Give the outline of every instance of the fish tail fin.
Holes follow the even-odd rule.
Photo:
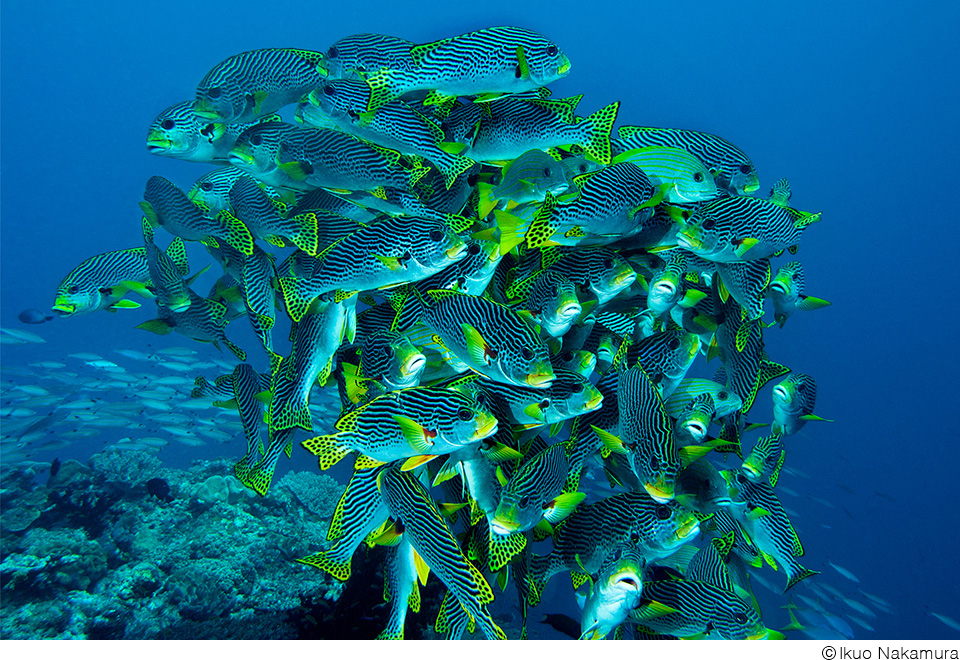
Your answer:
[[[241,361],[246,361],[246,354],[244,350],[229,340],[223,337],[222,341],[233,354]]]
[[[526,233],[526,239],[528,247],[533,248],[547,246],[555,244],[551,239],[556,232],[556,228],[553,224],[552,219],[553,213],[556,208],[558,203],[556,198],[549,192],[547,192],[543,203],[537,212]]]
[[[210,388],[212,387],[208,381],[202,376],[197,376],[194,382],[194,387],[191,391],[191,398],[201,398],[207,396]]]
[[[339,581],[347,581],[351,573],[351,557],[344,560],[337,560],[329,557],[327,552],[320,552],[301,559],[297,559],[298,562],[309,565],[324,571]]]
[[[242,222],[227,210],[223,210],[217,215],[217,219],[222,223],[224,228],[218,238],[222,238],[230,246],[248,256],[253,254],[253,238],[250,232]]]
[[[291,380],[284,379],[280,387],[274,387],[274,392],[269,410],[270,428],[272,432],[296,427],[312,432],[312,420],[309,409],[308,402],[304,399],[297,399],[294,388],[296,384]],[[288,362],[284,361],[277,370],[278,373]]]
[[[522,243],[528,230],[528,226],[526,222],[520,218],[505,211],[495,210],[494,213],[500,232],[500,244],[499,251],[501,255],[505,255]]]
[[[543,556],[532,555],[530,568],[526,577],[527,586],[526,601],[531,606],[535,606],[539,604],[543,593],[547,583],[552,574],[553,562],[553,554],[549,555]]]
[[[801,581],[814,575],[819,574],[819,571],[815,571],[810,569],[805,568],[797,564],[795,570],[791,571],[784,592],[785,593]]]
[[[619,111],[620,102],[617,101],[599,110],[588,117],[585,121],[588,125],[585,138],[581,144],[586,153],[598,162],[605,165],[609,163],[611,158],[610,136]]]
[[[299,249],[311,255],[316,255],[318,248],[318,227],[316,213],[302,213],[287,219],[294,224],[296,228],[293,234],[289,238]]]
[[[309,280],[293,277],[279,277],[279,282],[287,312],[293,321],[299,322],[307,312],[312,302],[318,295],[312,292]]]
[[[351,433],[337,433],[331,435],[319,436],[306,440],[301,443],[303,447],[318,457],[318,460],[321,470],[327,470],[338,462],[353,450],[344,444],[343,440],[354,435]]]

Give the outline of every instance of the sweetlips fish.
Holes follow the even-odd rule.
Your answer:
[[[399,71],[413,71],[414,61],[410,51],[416,44],[407,40],[383,34],[363,33],[342,38],[333,43],[324,53],[323,67],[326,71],[328,80],[362,80],[367,76],[378,72],[383,69]]]
[[[247,123],[211,123],[203,120],[193,113],[193,102],[185,101],[174,105],[161,112],[150,125],[146,141],[147,149],[153,154],[193,162],[227,164],[229,152],[240,134],[253,124]],[[275,121],[281,121],[280,115],[272,114],[258,119],[255,123]]]
[[[642,591],[642,578],[645,562],[638,548],[628,545],[612,553],[601,567],[596,580],[590,579],[585,583],[589,589],[583,607],[580,639],[604,639],[614,631],[640,602]]]
[[[816,398],[817,389],[815,380],[811,376],[804,374],[792,374],[773,387],[773,418],[772,429],[774,434],[791,435],[797,433],[807,421],[831,421],[813,414]]]
[[[720,195],[713,174],[698,158],[686,150],[673,147],[659,146],[652,146],[626,151],[617,155],[612,162],[629,161],[639,166],[654,184],[667,184],[664,194],[664,201],[671,204],[700,202],[714,199]]]
[[[479,181],[477,185],[479,197],[479,216],[485,219],[501,200],[505,200],[506,210],[525,202],[542,201],[548,191],[556,197],[566,192],[570,187],[563,164],[544,151],[535,148],[527,151],[509,162],[489,181]]]
[[[697,158],[709,169],[719,187],[734,195],[742,195],[759,191],[759,179],[755,168],[749,157],[741,150],[725,139],[715,135],[690,130],[628,126],[621,126],[618,132],[619,140],[612,140],[612,147],[615,155],[634,149],[655,146],[662,146],[683,149]]]
[[[131,291],[152,299],[156,294],[149,288],[150,276],[145,247],[138,247],[107,252],[84,260],[66,275],[58,286],[56,299],[52,310],[61,316],[69,316],[88,313],[103,309],[114,311],[118,309],[141,307],[138,302],[123,299]],[[169,249],[178,250],[178,245],[172,242]]]
[[[297,101],[310,91],[323,84],[326,71],[323,66],[324,54],[304,50],[281,48],[268,48],[241,53],[230,57],[212,68],[198,85],[193,110],[198,117],[209,121],[227,124],[252,122]]]
[[[570,69],[570,60],[555,43],[536,33],[522,28],[504,26],[485,29],[413,47],[409,52],[414,64],[412,70],[396,69],[383,69],[364,78],[372,90],[368,110],[375,110],[395,99],[414,91],[431,90],[425,102],[436,104],[455,97],[485,95],[492,97],[532,90],[549,84],[567,75]]]
[[[769,297],[773,300],[775,321],[782,327],[788,318],[796,311],[805,311],[822,308],[831,305],[828,301],[804,294],[804,273],[802,265],[799,261],[792,261],[780,267],[768,286]]]

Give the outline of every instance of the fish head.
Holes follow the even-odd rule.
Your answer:
[[[501,492],[501,497],[493,518],[490,522],[490,528],[493,533],[501,535],[506,535],[527,530],[533,527],[541,520],[543,513],[541,498],[529,488],[524,488],[519,491],[512,490],[509,483]]]
[[[584,350],[565,350],[552,357],[553,365],[574,371],[584,376],[589,377],[595,370],[597,363],[597,358],[595,354]]]
[[[468,256],[468,246],[464,239],[445,223],[439,221],[422,219],[417,222],[412,228],[409,245],[409,253],[411,258],[423,267],[433,270],[439,270]]]
[[[309,94],[310,103],[319,109],[322,114],[333,120],[341,121],[345,120],[351,123],[363,123],[360,114],[366,112],[370,98],[370,86],[360,80],[328,80],[320,87]]]
[[[284,133],[289,131],[289,127],[278,122],[267,122],[254,125],[243,131],[238,137],[228,156],[229,163],[244,171],[255,173],[266,173],[275,170],[278,164],[278,157]]]
[[[576,285],[566,277],[554,271],[545,271],[542,276],[538,277],[531,291],[528,301],[528,308],[539,311],[539,316],[543,319],[545,324],[555,328],[559,326],[568,329],[582,313],[582,307],[578,299]]]
[[[742,398],[735,392],[724,386],[722,386],[712,393],[713,402],[715,410],[715,418],[718,419],[729,415],[741,409],[743,404]]]
[[[601,303],[609,300],[634,283],[637,278],[636,272],[624,258],[611,250],[602,248],[595,251],[595,259],[591,259],[592,272],[590,276],[591,286]]]
[[[712,213],[708,205],[699,208],[683,223],[677,234],[677,242],[678,246],[701,256],[706,257],[722,250],[725,244],[724,240],[729,233],[726,222]]]
[[[802,291],[803,283],[803,270],[799,261],[794,261],[780,267],[770,283],[768,289],[775,302],[785,303],[791,301],[795,301]]]
[[[205,175],[196,181],[187,194],[188,198],[201,208],[202,212],[209,217],[213,217],[222,210],[229,208],[229,192],[241,173],[235,168],[222,168]]]
[[[664,271],[660,276],[650,282],[647,297],[647,307],[658,316],[668,312],[679,300],[682,289],[678,274],[671,271]]]
[[[199,122],[193,112],[190,102],[185,102],[170,107],[159,114],[152,123],[148,131],[147,142],[147,149],[153,154],[177,157],[183,157],[195,151],[200,144],[201,136],[200,129],[204,126],[204,122]]]
[[[677,428],[681,430],[697,443],[701,442],[707,435],[709,427],[713,420],[713,413],[712,400],[709,401],[710,405],[709,410],[702,407],[693,407],[689,406],[683,410],[676,423]]]
[[[508,60],[511,67],[515,66],[518,73],[524,62],[529,72],[529,78],[539,86],[544,86],[568,75],[571,67],[570,59],[560,48],[556,43],[532,31],[515,28],[508,28],[511,33],[505,41],[510,44],[507,48]],[[521,50],[523,63],[516,53]]]
[[[758,173],[750,159],[743,156],[739,161],[726,168],[725,177],[724,174],[717,174],[717,183],[738,195],[752,194],[760,189]]]
[[[589,380],[586,376],[572,370],[555,368],[556,379],[550,389],[551,406],[558,421],[572,418],[598,408],[602,405],[603,395]]]
[[[518,367],[514,372],[520,379],[520,384],[536,388],[549,388],[556,377],[545,347],[541,344],[537,347],[521,346],[517,351],[517,363]]]
[[[682,178],[677,181],[670,195],[670,200],[685,203],[691,203],[710,200],[715,198],[720,194],[713,173],[701,162],[691,156],[690,167],[684,170]]]
[[[58,288],[55,303],[52,307],[52,311],[63,317],[89,313],[106,306],[106,300],[100,289],[90,284],[75,280],[65,280]]]
[[[748,640],[766,639],[768,631],[761,621],[758,612],[751,606],[744,602],[735,594],[723,591],[718,594],[718,601],[715,606],[711,607],[713,628],[717,635],[723,639],[732,640]]]
[[[198,86],[193,107],[194,114],[200,119],[213,122],[232,123],[242,120],[245,112],[251,110],[254,102],[252,94],[246,94],[232,71],[234,67],[229,60],[214,67]]]

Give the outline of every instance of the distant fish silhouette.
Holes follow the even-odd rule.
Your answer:
[[[162,501],[169,502],[173,501],[169,485],[167,481],[161,478],[155,478],[148,480],[146,484],[148,492]]]
[[[18,318],[22,323],[29,324],[41,324],[52,320],[56,317],[49,315],[36,309],[24,309],[18,314]]]

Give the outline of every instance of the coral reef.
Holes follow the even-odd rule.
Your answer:
[[[190,470],[171,470],[146,451],[96,453],[87,465],[68,459],[44,486],[40,465],[21,464],[2,471],[2,551],[0,555],[0,633],[4,639],[148,639],[264,639],[295,638],[301,634],[303,617],[324,602],[332,603],[340,597],[344,586],[325,574],[292,561],[324,546],[329,518],[344,487],[329,477],[306,472],[286,474],[265,497],[258,497],[230,476],[231,464],[224,460],[195,462]]]

